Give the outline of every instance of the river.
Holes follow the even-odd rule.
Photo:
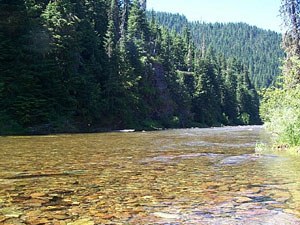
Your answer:
[[[300,157],[271,153],[255,154],[255,145],[261,141],[261,126],[248,126],[243,127],[208,128],[204,129],[182,129],[151,132],[137,132],[129,133],[115,132],[109,133],[36,136],[0,137],[0,224],[8,224],[21,225],[25,224],[78,225],[109,224],[162,224],[166,225],[195,224],[300,224]]]

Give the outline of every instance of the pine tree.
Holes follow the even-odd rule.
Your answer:
[[[139,0],[140,2],[140,4],[143,10],[145,11],[146,10],[147,2],[146,0]]]
[[[226,116],[228,116],[229,122],[232,123],[237,123],[238,111],[238,106],[236,94],[237,84],[237,76],[235,71],[229,65],[229,68],[225,71],[225,80],[224,87],[225,85],[224,97],[223,110]]]
[[[249,78],[256,67],[250,68],[250,73],[244,64],[235,59],[227,61],[225,55],[217,55],[215,50],[210,46],[204,48],[201,57],[201,49],[197,48],[192,38],[193,32],[192,25],[183,20],[177,20],[175,30],[171,31],[159,25],[153,13],[149,23],[146,18],[145,5],[146,1],[92,0],[71,1],[67,0],[18,0],[4,1],[0,2],[0,119],[0,134],[9,130],[16,132],[26,127],[35,132],[41,132],[91,130],[101,127],[112,128],[119,128],[143,126],[147,124],[158,123],[163,127],[180,127],[191,126],[195,122],[207,125],[228,124],[246,124],[258,122],[258,96]],[[180,24],[188,26],[180,28]],[[207,35],[207,43],[211,41]],[[176,33],[180,29],[182,33]]]
[[[124,48],[124,44],[126,41],[126,39],[128,27],[128,19],[129,13],[130,1],[128,0],[124,0],[123,4],[122,13],[121,21],[120,26],[120,36],[121,36],[120,41],[120,45],[121,49],[123,45]]]
[[[42,53],[35,47],[35,39],[29,25],[31,24],[30,16],[27,12],[24,1],[19,1],[2,1],[0,5],[1,24],[0,37],[0,45],[2,49],[0,58],[2,59],[0,69],[1,76],[0,81],[2,85],[2,105],[1,114],[5,114],[22,126],[31,126],[39,123],[48,121],[50,113],[47,113],[48,108],[47,101],[42,94],[43,90],[43,72],[45,61],[41,60]]]
[[[226,58],[237,57],[249,68],[249,72],[251,83],[255,82],[255,86],[259,88],[267,87],[273,85],[280,71],[278,67],[281,64],[279,59],[284,57],[284,53],[280,47],[280,43],[282,39],[282,35],[272,31],[268,31],[242,23],[215,23],[189,22],[183,15],[160,12],[153,12],[159,24],[166,27],[170,30],[174,30],[178,33],[184,34],[185,25],[190,28],[192,38],[196,47],[203,50],[201,56],[205,56],[208,46],[211,45],[215,48],[216,52],[224,54]]]
[[[139,49],[140,47],[142,52],[143,51],[148,48],[147,43],[149,41],[150,33],[150,32],[145,12],[141,7],[139,2],[137,1],[139,0],[134,0],[131,7],[128,20],[128,33],[129,37],[133,40],[138,47]]]
[[[282,45],[287,55],[286,60],[284,66],[285,81],[291,88],[296,84],[300,84],[300,68],[297,64],[300,59],[300,0],[282,0],[281,10],[280,10],[285,23],[286,31],[283,40]]]

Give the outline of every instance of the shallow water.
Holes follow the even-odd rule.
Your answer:
[[[36,136],[30,137],[0,137],[0,224],[53,224],[57,225],[106,224],[300,224],[300,158],[286,155],[266,154],[255,154],[255,144],[260,141],[261,127],[257,126],[236,127],[201,129],[184,129],[153,132],[117,133]]]

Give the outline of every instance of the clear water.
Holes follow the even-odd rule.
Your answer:
[[[182,129],[153,132],[113,133],[10,137],[0,137],[0,224],[53,224],[57,225],[106,224],[300,224],[300,158],[281,154],[255,154],[256,143],[260,141],[261,126],[250,126],[248,127],[235,127],[200,129]]]

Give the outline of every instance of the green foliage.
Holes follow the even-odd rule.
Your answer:
[[[271,88],[264,90],[262,102],[260,109],[261,117],[266,124],[266,128],[274,135],[274,142],[278,145],[286,145],[290,147],[300,146],[300,85],[294,83],[294,77],[297,71],[300,66],[300,60],[292,56],[293,66],[290,70],[290,73],[282,77],[283,83],[278,86],[280,87]]]
[[[282,45],[287,56],[284,62],[283,71],[283,75],[281,79],[282,83],[278,84],[276,88],[271,88],[264,90],[262,102],[260,109],[261,117],[266,124],[266,128],[273,134],[275,145],[280,148],[286,149],[287,147],[289,152],[293,151],[299,153],[297,149],[300,144],[300,86],[299,77],[300,66],[299,43],[299,5],[299,1],[285,0],[282,4],[280,11],[287,29],[285,33]]]
[[[224,54],[226,58],[235,57],[240,59],[249,69],[249,75],[252,82],[257,88],[262,88],[274,85],[277,77],[280,73],[279,67],[281,58],[285,57],[280,45],[282,39],[281,34],[268,30],[268,31],[260,29],[255,26],[251,26],[244,23],[216,23],[194,22],[189,22],[184,15],[174,14],[162,12],[151,12],[156,18],[159,24],[184,35],[184,28],[188,25],[195,44],[198,48],[207,49],[209,45],[213,46],[216,51]],[[150,12],[148,12],[148,17],[150,17]]]
[[[6,116],[3,112],[1,113],[0,111],[0,135],[6,135],[21,134],[25,132],[25,129],[15,121],[11,119],[7,114]]]
[[[151,120],[145,120],[144,122],[143,120],[141,124],[143,129],[155,130],[160,129],[163,127],[159,122]]]
[[[238,118],[241,122],[242,124],[249,125],[250,123],[250,115],[247,113],[242,113]]]
[[[275,88],[266,90],[263,96],[263,100],[260,111],[261,116],[266,125],[267,130],[274,134],[274,140],[277,145],[287,145],[291,147],[300,145],[300,85],[293,89],[289,88],[281,88],[283,89]]]
[[[145,8],[140,5],[140,1],[98,0],[73,1],[67,0],[30,0],[22,1],[15,0],[11,1],[0,1],[0,119],[0,133],[12,133],[29,132],[33,133],[91,131],[102,129],[145,128],[151,129],[196,126],[239,124],[259,124],[257,94],[249,78],[249,69],[236,59],[226,60],[226,56],[217,54],[213,47],[203,47],[201,52],[197,42],[193,41],[193,27],[189,25],[178,27],[182,34],[171,31],[159,25],[154,14],[147,22]]]

